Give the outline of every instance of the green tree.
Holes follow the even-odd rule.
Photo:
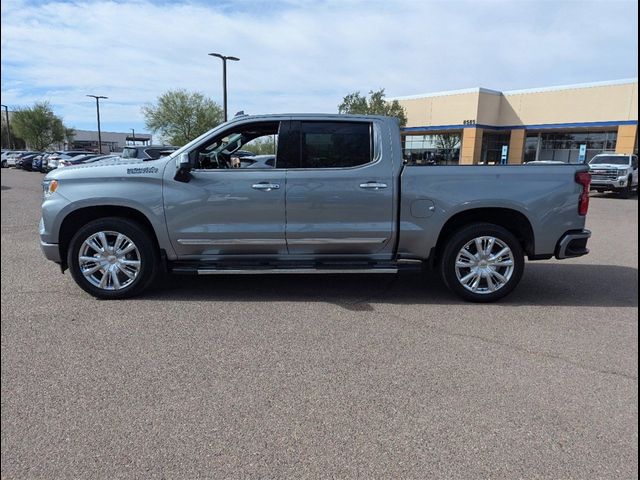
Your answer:
[[[56,116],[51,108],[49,102],[37,102],[31,107],[24,107],[20,108],[15,111],[11,120],[12,129],[15,133],[17,137],[21,137],[25,141],[27,146],[35,150],[44,150],[49,146],[55,143],[64,141],[65,135],[65,127],[60,117]]]
[[[75,138],[76,134],[76,133],[74,128],[65,128],[64,136],[67,144],[70,149],[73,142]]]
[[[437,134],[435,137],[435,143],[437,148],[441,150],[446,160],[449,161],[453,159],[455,149],[460,149],[460,136],[457,134]]]
[[[7,128],[6,117],[5,113],[1,111],[2,115],[0,117],[1,123],[0,127],[1,145],[3,149],[25,149],[25,143],[23,139],[16,136],[13,123],[10,119],[10,130],[11,136],[9,139],[9,132]]]
[[[206,98],[203,94],[196,92],[191,93],[183,89],[167,91],[159,97],[156,104],[142,107],[142,112],[145,118],[147,128],[155,133],[158,132],[172,144],[178,146],[182,146],[202,134],[221,123],[223,119],[223,113],[221,107],[211,99]]]
[[[271,136],[257,138],[253,140],[242,146],[242,150],[250,151],[256,155],[275,155],[277,147],[277,140],[275,135],[269,135]]]
[[[406,112],[397,100],[389,101],[385,100],[385,90],[383,88],[377,91],[369,91],[369,99],[358,92],[351,93],[344,97],[342,103],[337,107],[340,114],[363,114],[384,115],[398,118],[401,127],[405,126],[407,122]]]

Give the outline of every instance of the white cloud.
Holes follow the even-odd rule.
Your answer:
[[[229,112],[243,109],[248,113],[299,111],[335,112],[344,94],[385,87],[389,96],[480,86],[502,90],[637,76],[637,3],[632,1],[596,2],[421,2],[256,2],[207,4],[136,1],[45,2],[3,1],[1,26],[2,104],[21,105],[47,98],[70,126],[95,128],[95,103],[84,94],[102,94],[110,98],[100,105],[104,130],[144,128],[139,106],[153,101],[167,89],[183,88],[200,91],[221,102],[221,62],[206,53],[217,51],[242,58],[228,64]]]

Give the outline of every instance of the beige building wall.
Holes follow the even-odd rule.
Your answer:
[[[499,125],[502,99],[502,95],[500,92],[484,91],[481,90],[478,96],[478,106],[476,116],[475,114],[476,123],[483,125]]]
[[[503,93],[485,89],[475,89],[412,97],[398,98],[399,103],[405,108],[408,118],[407,127],[454,125],[462,125],[465,121],[474,120],[481,125],[504,126],[537,125],[563,123],[571,123],[638,120],[638,81],[634,80],[562,87],[505,92]]]
[[[637,125],[622,125],[618,127],[618,133],[616,145],[616,153],[630,154],[635,152],[637,147],[638,131]]]
[[[483,130],[480,128],[467,128],[463,130],[461,151],[460,152],[460,158],[459,165],[469,165],[476,164],[480,161],[480,157],[482,144]]]
[[[420,96],[398,98],[399,103],[404,107],[408,118],[407,127],[461,126],[462,132],[462,143],[460,157],[460,164],[478,163],[481,154],[483,126],[493,126],[498,127],[609,122],[638,121],[638,79],[505,92],[501,92],[480,88]],[[616,151],[627,153],[635,151],[637,139],[637,125],[619,125]],[[508,163],[523,163],[526,129],[512,129]],[[478,126],[469,127],[472,122]]]
[[[524,151],[526,136],[526,129],[515,129],[510,131],[511,132],[508,156],[508,164],[522,164],[524,157]]]
[[[579,87],[547,91],[515,93],[505,92],[502,97],[499,119],[497,125],[530,125],[564,123],[616,121],[638,120],[637,81],[632,83],[583,88]]]
[[[479,92],[475,91],[474,92],[437,96],[427,96],[420,98],[413,98],[399,101],[404,108],[407,115],[407,127],[421,126],[442,125],[456,125],[461,124],[466,120],[475,120],[478,112],[478,104]]]

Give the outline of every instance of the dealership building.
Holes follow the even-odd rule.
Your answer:
[[[65,144],[65,149],[78,150],[98,151],[99,139],[101,139],[103,153],[121,153],[125,145],[146,145],[151,143],[153,137],[149,134],[143,133],[136,133],[133,131],[130,133],[101,131],[99,136],[97,131],[81,130],[75,129],[71,144]]]
[[[530,161],[559,161],[571,163],[584,162],[601,152],[638,153],[638,82],[636,78],[621,80],[500,92],[482,88],[432,93],[394,98],[404,107],[408,121],[402,132],[405,156],[411,163],[426,164],[518,164]]]

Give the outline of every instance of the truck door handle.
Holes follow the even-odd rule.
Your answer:
[[[281,187],[280,186],[279,184],[275,184],[265,182],[254,184],[252,186],[253,189],[265,191],[277,190]]]
[[[387,184],[385,183],[374,182],[372,181],[373,182],[362,183],[358,186],[361,188],[366,189],[371,189],[378,190],[383,188],[387,188]]]

